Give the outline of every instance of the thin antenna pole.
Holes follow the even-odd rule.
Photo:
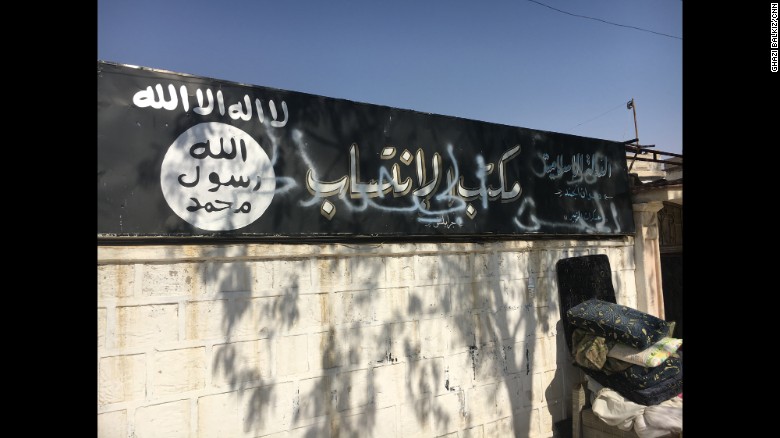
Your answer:
[[[636,113],[636,106],[634,100],[632,96],[631,103],[631,107],[633,111],[633,115],[635,128],[635,136],[637,144],[640,144],[638,134],[637,122]]]
[[[638,131],[636,113],[636,107],[633,96],[632,99],[627,103],[627,107],[633,110],[633,114],[635,129],[635,139],[637,146],[640,144],[638,135]],[[632,168],[635,161],[633,158],[636,158],[638,151],[636,151],[628,169],[630,173]]]

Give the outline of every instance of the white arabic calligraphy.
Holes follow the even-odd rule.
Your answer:
[[[149,86],[133,94],[133,104],[140,108],[164,109],[172,111],[179,107],[179,94],[184,111],[188,112],[190,108],[188,90],[185,85],[181,85],[178,96],[174,84],[167,84],[168,95],[166,99],[162,83],[154,86]],[[253,118],[253,112],[250,95],[244,95],[242,99],[228,106],[228,115],[233,120],[249,121]],[[205,98],[202,90],[198,88],[195,93],[198,106],[192,108],[193,112],[205,116],[213,113],[215,100],[211,89],[206,89]],[[289,114],[287,105],[285,101],[281,101],[281,108],[284,115],[283,119],[279,120],[276,106],[273,100],[269,100],[268,105],[271,115],[270,126],[278,128],[286,126]],[[216,102],[220,116],[225,116],[225,100],[222,90],[216,90]],[[261,100],[256,97],[254,101],[258,120],[262,125],[265,121]]]
[[[506,163],[519,155],[520,145],[513,146],[501,156],[496,167],[491,163],[485,166],[484,159],[481,155],[476,156],[477,167],[476,176],[479,181],[479,187],[466,187],[464,177],[460,175],[458,165],[453,153],[453,145],[448,145],[447,152],[452,163],[446,174],[446,187],[437,193],[441,184],[442,156],[438,153],[434,153],[431,163],[433,171],[432,180],[427,179],[424,150],[418,149],[414,155],[406,149],[401,155],[401,162],[408,166],[416,159],[417,188],[412,192],[413,184],[411,177],[402,178],[401,167],[398,163],[393,164],[390,171],[384,166],[379,166],[377,179],[362,181],[359,167],[360,154],[358,145],[353,143],[349,150],[349,164],[350,174],[331,181],[319,180],[312,166],[306,173],[306,188],[313,198],[301,204],[305,206],[335,196],[344,201],[348,198],[362,201],[357,205],[347,202],[343,202],[349,211],[363,211],[370,207],[383,211],[404,212],[415,212],[419,214],[418,221],[424,223],[439,223],[446,214],[465,211],[468,217],[473,219],[477,210],[467,202],[481,199],[483,208],[487,208],[488,201],[512,202],[520,197],[522,190],[520,183],[516,181],[510,185],[506,180],[507,176]],[[388,206],[377,203],[373,199],[378,198],[382,199],[391,193],[396,198],[408,195],[411,191],[411,206]],[[336,206],[332,202],[325,200],[320,211],[324,216],[330,219],[336,214]],[[487,184],[487,177],[497,166],[501,185],[497,188]],[[395,148],[385,147],[380,156],[384,161],[395,156]],[[447,209],[431,209],[430,199],[447,203]]]

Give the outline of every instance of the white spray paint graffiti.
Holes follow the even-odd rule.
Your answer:
[[[536,213],[536,203],[532,198],[527,197],[522,200],[513,221],[518,229],[524,232],[538,232],[544,226],[548,226],[573,230],[587,234],[617,232],[622,232],[617,209],[613,201],[607,202],[615,227],[608,227],[605,211],[604,200],[595,200],[596,208],[588,211],[578,211],[563,213],[564,222],[544,220],[538,217]]]
[[[537,157],[541,162],[543,169],[540,173],[533,170],[537,177],[543,177],[546,175],[552,180],[556,180],[564,177],[566,173],[571,173],[572,177],[568,184],[575,184],[582,183],[593,184],[600,178],[605,176],[612,177],[612,166],[607,157],[599,152],[591,154],[573,154],[570,159],[570,164],[564,166],[564,155],[558,155],[554,161],[548,163],[550,156],[546,153],[537,153]]]
[[[481,199],[483,208],[487,208],[489,201],[513,202],[523,191],[518,181],[510,186],[506,181],[506,163],[520,154],[520,144],[504,152],[496,167],[492,163],[485,165],[482,155],[476,157],[477,167],[476,176],[480,183],[478,188],[466,188],[451,144],[447,146],[447,153],[452,164],[446,174],[447,183],[443,191],[437,192],[441,184],[442,156],[435,152],[432,160],[433,175],[429,182],[426,172],[424,151],[420,148],[413,154],[406,149],[399,157],[400,162],[409,167],[416,158],[417,189],[412,191],[413,183],[411,177],[402,178],[400,163],[394,163],[389,170],[386,166],[378,166],[378,178],[365,182],[361,180],[359,167],[360,159],[359,145],[353,143],[349,149],[349,164],[350,174],[331,181],[320,180],[317,176],[316,168],[306,153],[306,146],[301,132],[296,130],[293,134],[293,138],[308,169],[305,185],[312,198],[300,202],[301,206],[310,206],[321,202],[320,213],[331,220],[337,212],[336,205],[327,198],[337,197],[349,212],[364,212],[370,208],[378,211],[400,213],[417,213],[417,222],[439,226],[462,226],[463,220],[459,215],[453,220],[449,218],[450,214],[464,213],[472,220],[478,211],[468,202]],[[405,206],[390,206],[375,202],[376,198],[383,199],[392,193],[393,198],[405,197],[411,201]],[[487,176],[497,167],[499,171],[500,188],[486,185]],[[387,146],[380,153],[380,159],[387,160],[394,158],[397,152],[395,147]],[[430,199],[447,204],[446,208],[431,208]],[[356,205],[350,199],[360,201]]]

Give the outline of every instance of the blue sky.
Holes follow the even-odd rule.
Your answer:
[[[682,153],[682,40],[566,15],[526,0],[502,1],[417,0],[375,1],[298,1],[98,0],[98,59],[388,106],[530,128],[621,141],[635,138],[632,112],[626,108],[626,101],[635,98],[640,142],[668,152]],[[538,0],[550,6],[576,14],[682,37],[682,0]]]

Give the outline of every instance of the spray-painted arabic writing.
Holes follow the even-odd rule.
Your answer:
[[[320,211],[325,218],[332,219],[337,211],[335,204],[326,198],[337,196],[351,211],[364,211],[369,208],[390,212],[418,213],[417,221],[423,223],[450,223],[443,218],[450,213],[463,212],[472,220],[478,212],[470,202],[479,199],[483,208],[487,208],[489,201],[513,202],[519,198],[522,192],[521,185],[516,181],[510,184],[506,180],[506,164],[520,153],[520,144],[506,150],[497,163],[485,164],[482,154],[476,157],[477,168],[475,175],[479,183],[479,187],[466,187],[450,145],[447,150],[452,165],[447,169],[444,189],[439,191],[442,181],[443,158],[439,153],[434,153],[431,162],[433,173],[430,177],[426,174],[425,153],[421,148],[414,154],[405,149],[398,160],[406,166],[410,166],[416,160],[417,185],[415,186],[411,177],[402,178],[400,164],[395,162],[389,170],[384,165],[378,168],[378,179],[371,179],[367,182],[362,181],[359,169],[359,146],[353,143],[349,149],[349,164],[350,174],[332,181],[317,180],[315,169],[311,168],[307,171],[305,186],[313,198],[303,204],[308,205],[323,200]],[[392,197],[406,197],[411,191],[410,203],[403,206],[390,206],[375,202],[374,198],[384,198],[392,193]],[[380,155],[381,160],[390,160],[396,156],[395,146],[384,147]],[[498,168],[499,187],[487,185],[487,177]],[[431,199],[446,202],[446,208],[431,208]],[[363,201],[358,206],[349,202],[346,197]],[[460,226],[462,219],[458,218],[455,223]]]
[[[135,93],[133,97],[133,103],[140,108],[163,109],[173,111],[178,107],[180,94],[182,109],[187,113],[190,109],[190,97],[186,85],[181,85],[178,94],[175,85],[168,84],[168,95],[166,99],[163,85],[158,83],[153,87],[149,86]],[[250,121],[253,117],[253,107],[249,95],[244,95],[243,99],[227,107],[227,113],[232,120]],[[215,101],[214,94],[210,88],[206,89],[205,98],[202,90],[198,88],[195,95],[198,105],[192,108],[193,112],[204,116],[213,113]],[[285,101],[281,101],[281,108],[284,116],[282,120],[277,120],[279,115],[274,100],[269,100],[268,105],[271,115],[270,126],[275,127],[284,127],[288,121],[288,109]],[[220,116],[225,116],[225,101],[222,90],[216,90],[216,103]],[[259,98],[254,98],[255,113],[260,123],[265,123],[265,118],[262,102]]]
[[[271,203],[276,187],[276,179],[272,164],[265,152],[255,140],[244,131],[227,124],[213,122],[195,125],[180,135],[169,148],[162,162],[161,175],[161,185],[164,197],[171,209],[182,219],[199,228],[211,231],[224,231],[238,229],[250,224],[259,218]]]
[[[572,178],[566,182],[569,184],[575,184],[582,183],[593,184],[600,178],[606,176],[611,178],[612,172],[612,167],[607,157],[600,153],[588,154],[577,153],[572,155],[569,159],[569,164],[565,164],[566,157],[562,154],[557,156],[555,160],[548,163],[550,157],[548,153],[537,155],[543,165],[543,171],[535,173],[539,178],[547,175],[550,180],[556,180],[564,177],[569,172]]]
[[[561,189],[557,190],[554,194],[559,197],[563,197],[576,198],[587,200],[599,200],[603,199],[606,200],[614,198],[608,195],[603,195],[596,192],[592,191],[587,188],[578,185],[574,187],[567,187],[565,190]]]
[[[601,215],[595,209],[591,211],[575,211],[567,215],[564,215],[564,218],[575,224],[579,219],[589,222],[596,222],[602,219]]]

